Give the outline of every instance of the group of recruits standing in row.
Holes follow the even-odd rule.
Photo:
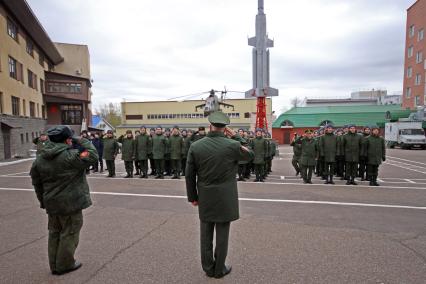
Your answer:
[[[343,127],[343,129],[336,129],[331,125],[327,125],[317,131],[306,130],[304,136],[299,136],[295,133],[291,146],[293,146],[293,154],[292,164],[296,171],[296,177],[300,173],[304,183],[311,184],[314,170],[317,176],[325,180],[325,184],[334,184],[333,178],[334,174],[342,180],[347,180],[346,185],[357,185],[355,178],[360,177],[362,181],[368,180],[370,186],[379,186],[377,181],[378,173],[378,169],[381,163],[386,160],[386,148],[384,139],[380,135],[380,129],[376,126],[368,126],[364,127],[362,133],[358,133],[355,125],[348,125]]]
[[[106,162],[106,166],[108,171],[108,177],[113,177],[116,175],[115,168],[115,160],[120,150],[127,174],[124,178],[133,178],[135,169],[140,178],[148,178],[148,160],[151,168],[151,174],[157,179],[164,179],[165,175],[172,176],[172,179],[180,179],[180,175],[185,175],[185,170],[187,155],[190,145],[196,141],[206,137],[206,132],[205,127],[199,127],[197,131],[182,129],[181,131],[178,126],[174,126],[171,131],[168,127],[163,131],[162,127],[151,128],[148,134],[146,126],[141,126],[140,130],[136,130],[134,136],[131,130],[127,130],[125,135],[115,138],[111,130],[107,131],[106,135],[102,136],[97,133],[90,134],[86,131],[81,132],[81,137],[89,139],[98,151],[99,159],[98,163],[93,166],[94,172],[103,171],[103,158]],[[252,172],[256,177],[254,181],[262,183],[271,171],[272,161],[276,153],[277,145],[275,141],[271,139],[270,134],[262,129],[257,129],[254,133],[243,129],[239,129],[238,133],[241,138],[239,143],[252,149],[255,155],[251,161],[239,161],[238,174],[238,181],[244,181],[250,178]]]

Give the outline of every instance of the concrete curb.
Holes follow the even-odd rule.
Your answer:
[[[0,167],[2,166],[6,166],[16,164],[22,163],[23,162],[35,160],[35,158],[25,158],[27,159],[22,159],[14,161],[8,162],[0,162]]]

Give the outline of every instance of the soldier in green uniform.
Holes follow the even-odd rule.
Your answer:
[[[170,140],[170,136],[171,132],[169,128],[166,128],[164,132],[164,136],[166,139],[166,143],[164,159],[164,169],[166,173],[166,176],[171,176],[172,174],[171,160],[170,155],[171,157]]]
[[[346,170],[346,174],[348,178],[346,185],[358,185],[355,181],[355,177],[357,176],[357,168],[359,160],[360,153],[361,147],[361,136],[357,133],[355,125],[348,125],[349,132],[343,136],[343,145],[345,156]]]
[[[269,147],[270,159],[268,165],[268,172],[271,173],[272,171],[272,166],[273,160],[276,154],[276,145],[277,145],[275,140],[271,138],[270,141]]]
[[[312,184],[312,174],[314,170],[316,162],[316,159],[318,155],[318,143],[313,138],[313,130],[305,130],[305,137],[297,139],[297,143],[301,145],[301,150],[302,152],[300,160],[301,168],[302,172],[302,176],[304,183]]]
[[[183,143],[183,139],[181,135],[180,134],[179,128],[178,126],[174,126],[172,130],[172,134],[169,139],[170,149],[171,168],[173,173],[173,175],[172,179],[180,179],[181,165],[182,153]]]
[[[366,146],[367,138],[369,137],[371,130],[367,125],[363,130],[361,144],[361,148],[359,162],[359,176],[361,179],[361,181],[369,180],[369,177],[367,171],[367,151]]]
[[[266,141],[263,137],[263,129],[258,128],[257,130],[256,128],[256,137],[252,140],[251,145],[252,150],[253,148],[254,155],[254,159],[253,161],[255,172],[256,177],[254,181],[257,182],[264,182],[264,171],[265,157],[268,150],[268,146]]]
[[[113,132],[112,130],[108,130],[106,135],[107,136],[103,138],[103,158],[105,159],[108,172],[109,172],[108,177],[115,177],[115,161],[114,161],[117,155],[119,150],[119,146],[116,139],[114,137]]]
[[[135,175],[140,175],[141,169],[140,171],[140,167],[139,160],[135,158],[134,163],[134,164],[136,171]],[[134,137],[136,142],[137,137],[140,135],[140,131],[138,130],[135,131],[135,135]]]
[[[182,152],[182,160],[181,164],[182,166],[182,175],[185,176],[186,163],[187,157],[188,152],[190,147],[193,130],[185,130],[183,131],[182,132],[183,139]]]
[[[238,181],[245,181],[246,169],[248,162],[247,160],[240,160],[238,163]],[[244,134],[244,130],[239,128],[238,133],[241,138],[241,142],[240,140],[241,145],[248,147],[248,144]]]
[[[334,184],[333,178],[335,167],[335,162],[337,151],[337,138],[334,134],[333,125],[327,125],[325,128],[325,133],[319,141],[320,145],[320,155],[322,155],[322,159],[324,162],[324,170],[326,178],[325,184]]]
[[[149,134],[149,135],[151,139],[151,143],[149,146],[148,153],[148,157],[151,170],[151,173],[148,175],[156,175],[156,167],[155,162],[153,157],[152,140],[155,135],[156,130],[155,128],[151,128]]]
[[[136,144],[131,130],[127,130],[126,132],[126,136],[120,136],[118,140],[118,142],[122,144],[122,159],[124,162],[127,175],[126,174],[125,178],[133,178],[133,162],[135,159],[135,154]]]
[[[164,179],[164,160],[166,148],[168,143],[166,138],[165,137],[162,132],[162,127],[158,126],[155,131],[155,134],[152,139],[152,149],[154,162],[156,169],[156,179]]]
[[[336,157],[336,173],[337,177],[340,177],[342,181],[344,178],[344,158],[343,139],[343,130],[341,129],[337,129],[336,134],[337,139],[336,140],[337,144]]]
[[[36,155],[38,155],[43,148],[44,146],[48,141],[49,140],[47,135],[45,133],[41,133],[39,137],[37,137],[33,140],[33,144],[37,145],[36,146]]]
[[[367,157],[367,162],[368,174],[370,178],[370,186],[380,186],[377,182],[378,172],[379,167],[382,162],[386,161],[386,151],[385,140],[379,136],[380,129],[376,126],[371,128],[372,132],[370,136],[368,137],[365,145],[366,149]]]
[[[81,263],[75,260],[74,255],[79,242],[79,237],[83,222],[82,210],[88,208],[92,204],[85,173],[86,168],[96,163],[98,159],[97,151],[90,141],[84,138],[74,137],[71,129],[67,126],[56,126],[47,131],[50,141],[45,144],[33,164],[30,172],[33,185],[41,208],[45,209],[48,216],[48,252],[49,264],[52,274],[64,274],[75,270],[81,267]],[[71,148],[73,143],[79,146],[79,150]]]
[[[296,134],[298,133],[294,133],[294,136],[292,141],[290,145],[292,146],[293,150],[292,165],[294,168],[296,172],[296,176],[297,176],[301,173],[300,162],[301,155],[302,153],[301,148],[301,144],[296,143],[297,140],[301,138]]]
[[[201,259],[202,267],[208,277],[221,278],[230,273],[232,268],[225,264],[228,248],[228,243],[230,227],[230,222],[239,219],[239,210],[237,184],[236,180],[237,166],[239,160],[249,160],[253,157],[253,153],[237,141],[225,137],[224,132],[235,134],[231,129],[225,128],[229,123],[229,117],[221,112],[215,111],[208,118],[211,125],[211,132],[204,138],[192,144],[188,152],[186,174],[186,184],[188,201],[198,207],[200,222]],[[216,246],[213,253],[213,235],[216,235]]]
[[[197,129],[199,130],[192,135],[192,142],[194,142],[199,140],[207,136],[206,135],[205,127],[201,126]]]
[[[253,172],[254,172],[254,168],[253,159],[249,161],[248,162],[245,167],[245,171],[244,178],[246,179],[250,179],[252,171]],[[247,143],[247,144],[249,147],[252,143],[254,137],[251,132],[252,131],[244,131],[244,135],[243,137]]]
[[[136,148],[135,159],[139,160],[140,172],[140,178],[148,178],[148,159],[150,151],[152,152],[152,141],[151,137],[147,134],[145,126],[141,126],[140,131],[140,135],[136,137],[135,142],[135,150]]]

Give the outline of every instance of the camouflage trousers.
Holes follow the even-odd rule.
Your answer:
[[[73,215],[65,216],[54,215],[48,214],[48,228],[49,232],[48,245],[48,250],[49,264],[51,271],[60,272],[66,271],[73,267],[75,263],[74,254],[79,242],[79,237],[83,222],[83,217],[81,210]]]

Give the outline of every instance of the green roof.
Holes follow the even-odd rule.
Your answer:
[[[389,111],[391,116],[396,111],[402,110],[400,105],[361,105],[357,106],[332,106],[310,107],[295,107],[280,115],[273,124],[273,128],[280,128],[284,124],[290,125],[294,127],[318,127],[325,121],[329,121],[335,126],[342,126],[348,124],[354,124],[359,126],[377,124],[384,124],[386,121],[386,115]]]
[[[393,110],[387,111],[386,115],[386,119],[392,121],[392,122],[397,121],[401,118],[408,118],[411,113],[414,111],[410,110],[407,110],[402,109],[398,110]]]

